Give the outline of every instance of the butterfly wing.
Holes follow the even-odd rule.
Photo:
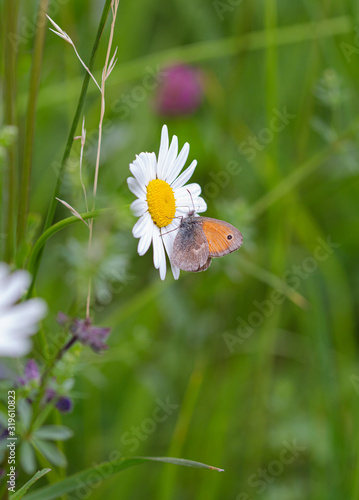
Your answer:
[[[206,269],[210,266],[209,249],[207,239],[202,229],[201,224],[195,223],[189,217],[188,220],[184,219],[182,222],[174,241],[171,259],[172,264],[185,271],[198,272]]]
[[[221,257],[238,249],[242,245],[243,237],[239,230],[232,225],[224,221],[206,217],[198,217],[200,221],[204,234],[208,242],[209,250],[209,257]]]
[[[209,257],[208,258],[205,264],[199,268],[196,272],[204,271],[207,270],[211,263],[212,259],[213,258]]]

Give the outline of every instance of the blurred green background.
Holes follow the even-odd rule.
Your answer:
[[[68,360],[76,376],[74,411],[61,420],[75,431],[75,436],[65,444],[69,474],[111,458],[111,454],[184,457],[226,469],[221,473],[153,464],[135,467],[68,498],[115,499],[232,500],[359,499],[359,373],[357,347],[358,255],[357,250],[358,206],[358,123],[359,7],[356,1],[301,0],[297,2],[233,0],[204,1],[121,1],[113,46],[118,46],[118,62],[107,84],[106,120],[97,207],[115,207],[114,213],[96,220],[93,251],[87,256],[87,230],[80,223],[57,234],[46,247],[37,284],[37,293],[46,299],[51,310],[46,322],[54,340],[60,330],[54,319],[58,311],[84,316],[88,275],[94,275],[95,301],[93,307],[94,323],[112,327],[109,350],[98,357],[79,347]],[[243,231],[244,245],[238,252],[214,261],[207,272],[198,274],[183,273],[176,283],[169,272],[164,283],[152,265],[152,251],[139,258],[131,231],[135,220],[128,207],[134,198],[127,188],[128,165],[140,151],[158,151],[163,122],[179,139],[180,148],[187,140],[191,147],[188,161],[199,161],[192,181],[200,184],[209,207],[206,215],[227,220]],[[45,216],[85,73],[69,45],[48,31],[38,100],[31,199],[34,228]],[[145,77],[179,61],[200,68],[204,95],[202,104],[191,115],[170,117],[157,114],[154,103],[161,86],[143,92]],[[71,36],[84,60],[88,62],[104,1],[50,1],[49,15]],[[19,3],[19,33],[24,35],[18,50],[17,97],[20,158],[33,46],[32,27],[37,5],[34,0]],[[90,82],[85,108],[87,136],[84,169],[85,185],[90,186],[93,178],[100,100],[97,88]],[[79,141],[75,143],[60,196],[81,212],[85,209],[78,172]],[[99,77],[106,50],[108,27],[94,63]],[[174,405],[160,423],[154,419],[158,406],[167,401]],[[56,220],[69,216],[65,207],[58,207]]]

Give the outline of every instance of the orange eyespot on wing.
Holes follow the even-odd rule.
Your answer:
[[[202,228],[208,242],[209,248],[209,257],[221,257],[238,249],[241,245],[243,241],[243,237],[239,230],[227,222],[215,219],[204,217],[200,217]]]

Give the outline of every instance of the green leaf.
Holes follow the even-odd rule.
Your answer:
[[[224,470],[201,463],[183,459],[167,457],[133,457],[131,458],[123,458],[119,460],[111,462],[103,462],[94,467],[91,467],[73,475],[57,483],[46,486],[27,496],[25,500],[54,500],[72,491],[81,489],[81,494],[87,498],[91,493],[94,476],[96,473],[96,487],[99,485],[98,481],[103,480],[127,468],[147,462],[160,462],[183,466],[207,469],[220,471]]]
[[[20,447],[20,463],[25,472],[29,474],[33,474],[36,469],[36,460],[35,453],[31,444],[27,441],[23,441]]]
[[[51,236],[55,234],[59,231],[72,224],[81,221],[78,217],[74,216],[70,216],[70,217],[63,219],[49,227],[38,239],[33,246],[32,251],[29,258],[28,269],[30,273],[34,275],[37,264],[37,260],[42,251],[43,247],[47,241]],[[94,218],[98,216],[109,212],[109,209],[100,209],[94,211],[80,214],[84,220]]]
[[[32,407],[25,399],[21,399],[18,403],[17,408],[18,413],[20,421],[21,421],[25,428],[25,430],[29,428],[32,417]]]
[[[176,465],[194,468],[201,468],[218,471],[218,472],[222,472],[225,470],[199,462],[179,458],[167,457],[134,457],[139,458],[144,460],[155,461]]]
[[[39,471],[23,486],[13,495],[10,496],[10,500],[18,500],[22,499],[25,494],[30,487],[39,479],[52,470],[48,468],[45,468],[40,471]]]
[[[43,426],[35,431],[33,435],[36,438],[48,440],[54,440],[54,441],[58,440],[60,441],[70,439],[73,435],[73,431],[66,426],[56,425],[46,425],[48,426]]]
[[[33,439],[32,443],[37,450],[53,464],[63,468],[67,466],[67,461],[65,455],[53,444],[49,442],[38,439]]]

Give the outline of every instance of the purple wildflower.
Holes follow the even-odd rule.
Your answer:
[[[54,399],[56,396],[56,392],[53,388],[47,387],[45,393],[45,403],[49,403],[54,400]]]
[[[29,380],[39,379],[40,377],[40,372],[38,367],[34,359],[29,359],[24,369],[24,374],[26,379]]]
[[[73,403],[71,399],[69,397],[61,396],[58,400],[55,405],[58,410],[62,413],[68,413],[72,411],[73,407]]]
[[[65,326],[70,322],[70,318],[66,315],[60,311],[58,314],[56,319],[57,323],[61,325],[61,326]]]
[[[66,345],[70,347],[75,339],[79,340],[82,344],[90,346],[97,353],[108,348],[108,345],[104,343],[110,332],[111,328],[93,326],[91,318],[80,319],[78,318],[71,319],[62,313],[59,313],[57,319],[58,323],[69,328],[70,333],[73,335],[73,339]]]
[[[196,111],[203,99],[203,92],[201,82],[201,73],[198,69],[188,65],[180,64],[167,68],[164,72],[164,77],[159,86],[156,97],[156,109],[161,115],[170,116],[178,116],[191,114]]]
[[[25,385],[29,382],[33,380],[40,380],[40,372],[36,362],[32,359],[29,359],[26,365],[25,365],[23,377],[18,377],[17,382],[21,385]]]
[[[85,345],[89,345],[95,352],[99,352],[108,348],[108,345],[103,342],[106,339],[110,332],[110,328],[92,326],[92,321],[89,317],[83,320],[79,319],[74,319],[70,327],[71,332],[81,343]]]

